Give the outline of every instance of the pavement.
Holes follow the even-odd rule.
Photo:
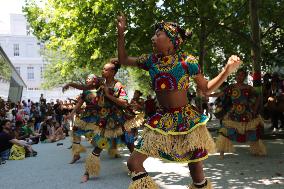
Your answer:
[[[32,146],[38,152],[38,156],[16,161],[9,161],[5,164],[0,166],[0,189],[98,189],[127,189],[131,179],[129,178],[126,166],[126,162],[129,155],[128,150],[124,148],[120,150],[122,157],[117,159],[110,158],[105,151],[101,157],[101,173],[99,177],[90,179],[87,183],[81,184],[80,179],[84,171],[84,163],[87,153],[83,154],[78,162],[72,165],[68,164],[71,159],[71,152],[68,148],[71,144],[69,137],[62,141],[63,145],[58,147],[55,143],[39,144]],[[249,155],[249,146],[245,144],[235,144],[236,152],[232,154],[225,154],[225,160],[220,160],[218,154],[212,154],[208,159],[204,161],[204,170],[207,177],[211,179],[215,189],[284,189],[284,140],[281,133],[276,134],[266,129],[267,136],[273,135],[276,137],[268,137],[264,142],[267,147],[268,156],[264,157],[257,157]],[[189,172],[186,164],[167,163],[153,158],[148,158],[144,164],[146,169],[149,173],[159,185],[161,189],[186,189],[191,180],[189,176]],[[212,133],[215,137],[215,128],[214,124],[218,125],[217,121],[211,121],[208,125]],[[82,144],[86,146],[89,152],[92,150],[92,146],[84,140]]]

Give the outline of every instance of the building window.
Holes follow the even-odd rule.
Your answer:
[[[20,75],[20,67],[15,67],[16,70],[19,75]]]
[[[29,80],[33,80],[34,78],[34,67],[27,67],[27,79]]]
[[[30,36],[31,34],[30,26],[28,25],[26,25],[26,32],[27,36]]]
[[[40,67],[40,75],[42,80],[44,76],[43,74],[44,72],[44,67]]]
[[[13,46],[14,52],[14,56],[19,56],[19,44],[14,44]]]

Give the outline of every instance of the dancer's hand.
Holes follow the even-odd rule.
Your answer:
[[[242,63],[242,62],[238,56],[234,55],[232,55],[229,59],[226,66],[225,67],[226,71],[230,74],[236,70],[238,69],[238,68]]]
[[[62,87],[62,91],[63,93],[67,90],[69,89],[69,84],[67,84]]]
[[[123,13],[119,13],[121,14],[117,17],[117,22],[118,34],[120,35],[124,34],[124,33],[126,26],[126,18],[124,14]]]
[[[111,63],[115,63],[118,62],[118,58],[111,58],[110,61]]]

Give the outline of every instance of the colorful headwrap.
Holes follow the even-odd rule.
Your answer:
[[[95,74],[90,74],[87,76],[88,77],[86,78],[91,80],[93,85],[94,85],[98,84],[99,86],[104,84],[105,82],[105,78],[96,76]]]
[[[171,22],[166,22],[162,21],[155,24],[155,30],[160,30],[165,32],[170,39],[173,44],[175,48],[175,49],[179,49],[180,45],[184,42],[186,37],[191,35],[192,34],[185,31],[185,30],[181,28],[178,24]]]
[[[90,79],[93,83],[97,82],[97,76],[94,74],[89,74],[87,77],[87,79]]]

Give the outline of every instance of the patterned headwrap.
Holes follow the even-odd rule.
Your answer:
[[[89,78],[92,82],[93,83],[97,82],[97,76],[94,74],[89,74],[87,77],[88,80]]]
[[[88,77],[86,78],[91,80],[93,85],[100,84],[98,85],[103,85],[105,83],[106,79],[103,77],[99,77],[94,74],[90,74],[87,76]]]
[[[187,32],[177,24],[172,22],[166,22],[162,21],[155,24],[155,30],[160,30],[165,32],[170,39],[176,50],[179,49],[180,45],[184,42],[186,37],[191,35],[191,33]]]

